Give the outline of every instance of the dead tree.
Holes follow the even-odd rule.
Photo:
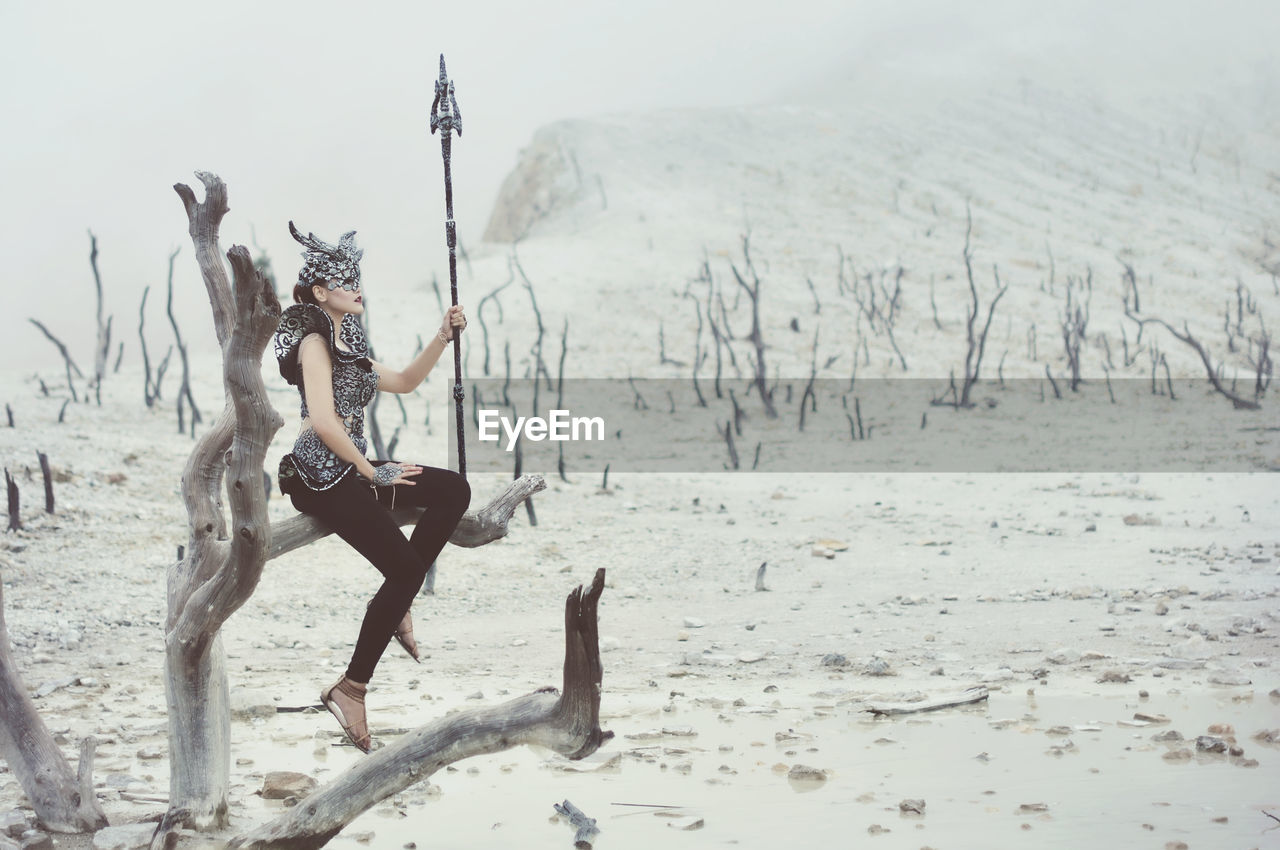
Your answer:
[[[972,217],[967,205],[967,225],[963,255],[971,298],[971,302],[967,309],[966,329],[967,337],[967,349],[964,364],[964,375],[958,395],[954,392],[954,378],[952,386],[953,406],[968,408],[973,406],[970,396],[972,388],[979,380],[981,364],[992,319],[999,301],[1008,289],[1008,285],[1000,282],[997,268],[993,267],[997,290],[989,305],[985,322],[980,331],[976,330],[975,325],[980,313],[980,302],[973,274],[972,263],[973,255],[971,246]],[[931,401],[936,405],[948,404],[942,396]]]
[[[92,772],[96,741],[92,736],[82,740],[78,772],[73,772],[49,730],[37,713],[34,702],[22,682],[13,659],[4,617],[3,587],[0,582],[0,757],[14,774],[44,827],[54,832],[75,833],[95,831],[107,825],[107,819],[97,800],[93,785]]]
[[[761,331],[759,314],[761,282],[751,260],[749,250],[749,241],[750,233],[742,235],[742,246],[745,270],[751,277],[751,284],[747,282],[734,263],[729,263],[735,279],[748,296],[751,302],[752,324],[749,339],[755,349],[753,384],[757,390],[768,418],[773,419],[778,417],[767,382],[767,372],[765,360],[765,347]]]
[[[67,385],[72,397],[72,401],[80,402],[74,386],[73,375],[83,378],[83,373],[71,357],[67,347],[56,337],[38,320],[30,317],[29,321],[41,331],[58,349],[63,358],[66,369]]]
[[[145,309],[150,287],[146,286],[144,290],[140,305],[138,330],[144,368],[144,402],[148,408],[153,407],[156,401],[160,400],[162,380],[167,370],[173,348],[171,344],[164,358],[157,367],[153,376],[149,355],[145,339],[144,327],[145,323]]]
[[[1149,324],[1154,324],[1162,327],[1175,338],[1192,348],[1196,352],[1205,368],[1208,379],[1214,390],[1231,401],[1234,409],[1244,409],[1255,410],[1260,408],[1256,392],[1253,400],[1244,397],[1225,387],[1207,349],[1191,332],[1187,322],[1183,321],[1183,329],[1181,334],[1166,321],[1158,317],[1144,318],[1138,315],[1137,305],[1138,301],[1136,283],[1132,288],[1133,299],[1131,305],[1127,292],[1124,303],[1125,316],[1138,324],[1140,329]],[[1131,278],[1132,274],[1127,268],[1126,278]]]
[[[1084,281],[1069,275],[1067,281],[1064,312],[1060,324],[1065,354],[1070,374],[1069,388],[1074,392],[1078,392],[1079,385],[1082,381],[1080,367],[1080,353],[1082,344],[1086,338],[1090,299],[1087,294],[1082,302],[1077,292],[1087,289],[1091,294],[1091,283],[1092,271],[1090,267]]]
[[[169,812],[152,845],[160,849],[181,826],[215,830],[226,826],[230,759],[230,720],[226,664],[219,633],[223,624],[254,592],[266,561],[330,533],[311,517],[298,516],[273,528],[269,522],[261,479],[266,446],[283,421],[268,401],[261,376],[261,356],[278,323],[280,307],[272,286],[254,265],[246,248],[236,245],[226,255],[233,273],[229,279],[218,245],[219,226],[228,209],[226,187],[216,175],[197,172],[205,188],[205,200],[199,203],[188,185],[174,186],[184,205],[199,267],[210,301],[217,339],[222,351],[226,403],[220,416],[196,443],[182,476],[182,494],[188,512],[189,540],[180,561],[169,568],[165,684],[169,720],[170,762]],[[521,498],[545,486],[539,477],[515,482],[486,508],[466,515],[451,539],[460,545],[479,545],[506,534],[506,523]],[[397,511],[397,521],[408,522],[419,512]],[[223,509],[223,489],[230,511],[230,523]]]
[[[37,451],[37,455],[42,474],[46,500],[46,512],[51,514],[55,512],[55,502],[53,486],[53,479],[47,454]]]
[[[97,338],[94,353],[94,372],[93,385],[97,404],[101,407],[101,384],[106,375],[110,344],[112,316],[108,316],[104,324],[103,317],[103,290],[97,262],[98,251],[96,238],[90,230],[89,234],[91,241],[90,263],[94,278],[96,293],[96,308]]]
[[[7,530],[12,531],[20,530],[22,526],[20,516],[20,492],[15,480],[6,468],[4,472],[7,496],[7,506],[9,522]]]
[[[567,596],[565,611],[566,647],[561,692],[547,687],[496,706],[460,711],[412,731],[399,740],[365,758],[333,782],[309,795],[305,800],[275,820],[234,838],[228,846],[237,850],[310,850],[323,846],[355,818],[382,800],[426,779],[449,764],[478,755],[500,752],[524,744],[547,748],[573,759],[585,758],[613,736],[599,727],[602,674],[598,636],[597,607],[604,585],[605,569],[599,569],[588,592],[580,586]]]
[[[186,430],[184,424],[184,403],[190,411],[190,434],[194,438],[196,425],[202,422],[203,418],[196,404],[191,390],[189,362],[186,343],[184,342],[173,311],[173,266],[180,249],[175,248],[169,257],[168,288],[166,309],[175,338],[176,345],[182,364],[182,382],[178,392],[176,408],[178,420],[178,433],[182,433]],[[253,267],[261,276],[264,283],[274,294],[275,288],[274,279],[267,276],[269,269],[269,262],[264,273],[262,266],[255,262]]]
[[[698,382],[698,371],[704,359],[704,354],[701,347],[701,339],[704,325],[702,315],[701,306],[696,297],[690,296],[694,304],[697,321],[694,344],[694,354],[691,373],[692,385],[700,407],[706,408],[707,404]]]
[[[812,350],[811,367],[811,373],[800,400],[798,430],[803,433],[805,424],[806,410],[810,409],[816,414],[816,394],[814,388],[818,368],[816,363],[820,326],[815,331]]]
[[[503,315],[501,304],[497,297],[503,290],[514,282],[514,269],[509,258],[508,263],[509,275],[507,281],[483,297],[477,305],[476,313],[481,325],[484,348],[483,373],[486,377],[490,375],[490,361],[489,330],[484,318],[484,307],[491,299],[499,313],[497,322],[502,323]]]

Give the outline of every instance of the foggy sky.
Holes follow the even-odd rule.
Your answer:
[[[327,239],[357,228],[367,282],[391,275],[417,282],[446,267],[439,141],[428,133],[427,118],[439,54],[445,52],[464,118],[464,136],[454,144],[455,215],[463,242],[478,242],[500,184],[537,127],[557,119],[659,109],[836,99],[862,85],[911,87],[1032,74],[1101,91],[1195,88],[1227,95],[1275,75],[1270,55],[1280,17],[1261,2],[977,3],[822,0],[720,3],[701,0],[640,0],[618,5],[586,2],[433,3],[229,2],[6,3],[0,9],[0,101],[5,127],[0,166],[4,197],[0,228],[10,292],[22,291],[5,312],[6,345],[34,367],[58,364],[56,352],[25,320],[34,315],[71,337],[92,329],[93,287],[88,264],[88,228],[98,236],[109,311],[135,357],[137,306],[143,285],[163,288],[167,254],[182,246],[174,283],[189,336],[212,336],[175,182],[195,183],[194,169],[214,170],[230,185],[230,207],[222,244],[250,243],[250,225],[274,261],[282,286],[296,274],[298,249],[286,232],[289,219]],[[161,312],[149,314],[159,335]]]

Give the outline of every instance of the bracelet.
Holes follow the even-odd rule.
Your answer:
[[[442,329],[441,331],[438,332],[437,337],[442,343],[446,347],[448,347],[450,340],[445,335]]]

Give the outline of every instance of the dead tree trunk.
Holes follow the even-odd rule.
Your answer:
[[[992,267],[997,290],[988,307],[985,323],[980,330],[975,327],[980,315],[980,301],[973,275],[972,265],[973,253],[971,247],[972,218],[967,206],[967,226],[963,254],[971,302],[967,309],[966,329],[967,347],[964,365],[964,376],[958,396],[953,392],[952,406],[968,408],[973,406],[970,396],[972,388],[978,382],[986,343],[994,313],[999,301],[1008,290],[1008,284],[1001,284],[996,267]],[[945,405],[944,396],[931,400],[933,405]]]
[[[230,282],[218,248],[218,227],[228,209],[226,187],[216,175],[198,172],[207,194],[201,203],[187,185],[174,186],[186,208],[192,240],[211,304],[216,334],[223,352],[224,412],[198,440],[183,474],[182,490],[189,517],[189,543],[181,560],[170,568],[166,628],[166,692],[170,733],[170,809],[152,844],[159,849],[184,825],[211,830],[226,827],[230,753],[230,718],[225,660],[218,634],[223,624],[254,593],[266,561],[330,533],[311,517],[298,516],[273,529],[267,519],[265,490],[260,484],[266,448],[283,421],[267,400],[261,376],[262,354],[278,322],[280,307],[272,286],[254,265],[246,248],[235,246],[227,254],[234,276]],[[546,486],[540,476],[523,476],[484,509],[465,515],[451,539],[456,545],[477,546],[505,535],[510,517],[521,501]],[[417,518],[419,511],[403,510],[393,514],[402,525]],[[223,479],[231,512],[230,532],[222,504]]]
[[[101,407],[101,385],[107,370],[107,360],[109,355],[112,317],[108,316],[104,324],[103,317],[103,290],[97,262],[98,251],[96,238],[90,230],[89,234],[91,242],[90,262],[96,289],[96,309],[97,337],[95,349],[93,383],[97,404]]]
[[[199,439],[183,473],[182,491],[189,518],[189,541],[186,557],[170,568],[166,627],[166,691],[170,733],[170,813],[183,812],[177,823],[203,829],[225,827],[230,754],[228,693],[224,653],[218,635],[223,624],[253,594],[266,561],[272,538],[261,479],[266,447],[283,420],[268,402],[261,376],[261,356],[278,322],[280,306],[274,291],[254,266],[247,249],[236,245],[227,254],[235,279],[230,281],[218,249],[218,227],[228,209],[226,187],[216,175],[197,172],[206,190],[205,202],[197,202],[192,189],[181,183],[174,187],[186,207],[190,233],[213,312],[216,335],[222,350],[226,403],[217,423]],[[220,492],[225,478],[233,533],[228,537]]]
[[[78,403],[79,399],[74,386],[73,375],[83,377],[83,374],[72,358],[66,346],[56,337],[38,320],[32,318],[28,320],[39,329],[58,349],[63,358],[66,369],[67,383],[73,401]]]
[[[79,772],[74,773],[36,710],[35,706],[20,678],[13,660],[4,619],[3,591],[0,583],[0,756],[14,774],[44,827],[52,831],[72,833],[94,831],[107,825],[107,819],[98,803],[93,787],[92,772],[95,742],[91,736],[82,743]]]
[[[6,467],[4,473],[7,495],[7,505],[9,522],[7,531],[15,531],[21,529],[20,510],[20,497],[19,488]]]
[[[184,416],[184,404],[191,412],[191,436],[194,437],[195,426],[204,420],[196,404],[191,390],[188,352],[173,312],[173,268],[179,249],[175,248],[169,258],[166,311],[175,336],[176,344],[182,364],[182,382],[178,392],[176,408],[178,421],[178,432],[183,433],[185,429]],[[269,277],[263,276],[263,283],[274,293],[274,283]],[[255,263],[254,268],[262,273],[263,266],[259,263]],[[160,389],[157,378],[157,394]]]
[[[752,283],[748,284],[735,265],[731,263],[731,270],[737,282],[747,294],[751,302],[752,316],[752,325],[749,338],[755,349],[755,373],[753,384],[757,390],[768,418],[774,419],[778,416],[767,382],[767,370],[765,360],[765,346],[762,335],[759,315],[761,282],[750,258],[749,249],[750,233],[743,235],[742,239],[745,270],[751,275]]]
[[[426,779],[445,766],[473,756],[503,751],[522,744],[536,744],[577,760],[591,754],[613,735],[599,728],[602,670],[598,641],[597,605],[604,586],[605,569],[598,569],[587,593],[580,586],[568,596],[565,612],[566,640],[562,691],[543,689],[496,706],[461,711],[410,732],[404,738],[359,761],[356,766],[275,820],[233,839],[228,847],[243,850],[309,850],[323,846],[354,819],[380,801]]]

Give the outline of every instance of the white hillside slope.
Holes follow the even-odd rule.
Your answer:
[[[1101,375],[1103,334],[1118,360],[1123,326],[1123,261],[1132,264],[1139,278],[1142,311],[1181,326],[1184,319],[1232,373],[1249,371],[1245,352],[1228,353],[1223,312],[1241,282],[1267,320],[1280,302],[1272,274],[1280,267],[1280,144],[1274,119],[1224,105],[1170,99],[1135,112],[1028,84],[1005,91],[910,103],[853,99],[824,108],[802,106],[667,112],[555,123],[539,131],[504,185],[485,235],[493,243],[519,239],[519,254],[553,330],[569,315],[580,377],[681,374],[657,361],[657,333],[662,321],[669,355],[690,359],[696,322],[691,301],[682,298],[706,251],[740,337],[750,322],[727,263],[742,265],[740,235],[750,230],[752,255],[763,282],[764,337],[783,376],[807,375],[815,322],[823,324],[819,360],[845,352],[825,376],[848,376],[858,307],[837,285],[840,251],[847,258],[846,275],[891,282],[902,265],[902,294],[895,334],[909,367],[904,374],[886,338],[859,323],[872,357],[859,375],[944,377],[962,361],[967,290],[962,257],[968,203],[973,213],[973,271],[984,302],[995,287],[992,266],[1010,287],[993,324],[987,364],[1005,355],[1004,375],[1042,376],[1046,362],[1058,373],[1063,361],[1059,325],[1067,277],[1093,277],[1088,352],[1082,358],[1085,374]],[[1160,343],[1176,376],[1203,377],[1203,368],[1191,350],[1163,334]],[[943,330],[935,330],[929,298],[932,279]],[[1146,358],[1115,374],[1147,375]],[[1038,343],[1033,357],[1028,341],[1034,325]],[[1246,315],[1245,330],[1257,330],[1257,318]],[[490,268],[495,285],[506,275]]]

